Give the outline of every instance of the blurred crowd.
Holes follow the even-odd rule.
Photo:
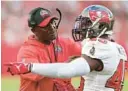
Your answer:
[[[61,10],[62,14],[62,20],[58,30],[59,35],[65,37],[72,37],[71,35],[71,31],[73,27],[75,20],[76,16],[78,16],[83,9],[89,5],[94,4],[98,4],[103,5],[107,7],[112,11],[115,16],[114,34],[113,38],[119,43],[123,46],[124,46],[127,51],[128,51],[128,9],[128,1],[2,1],[1,4],[1,30],[2,52],[2,65],[4,62],[15,61],[16,61],[16,55],[20,46],[22,45],[25,39],[27,39],[28,35],[32,34],[32,33],[29,28],[27,23],[28,15],[29,11],[36,7],[43,7],[48,9],[51,10],[54,15],[59,16],[59,15],[56,10],[56,8],[59,8]],[[4,68],[2,66],[2,72],[5,72]]]

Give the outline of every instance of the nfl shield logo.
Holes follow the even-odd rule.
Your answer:
[[[62,50],[61,46],[57,45],[55,47],[55,52],[62,52]]]

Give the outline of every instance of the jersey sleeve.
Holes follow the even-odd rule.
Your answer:
[[[115,45],[112,43],[106,40],[98,39],[94,40],[90,40],[86,41],[86,42],[83,46],[82,50],[82,54],[86,54],[88,56],[92,58],[99,59],[103,64],[103,68],[102,73],[108,73],[106,74],[113,73],[115,71],[119,61],[120,61],[118,55],[118,51]]]
[[[17,61],[19,62],[32,63],[39,63],[37,54],[33,51],[35,50],[31,50],[27,48],[23,47],[19,50],[19,52],[17,56]],[[20,75],[22,78],[33,81],[37,81],[42,79],[44,77],[42,76],[31,73],[29,73],[27,74]]]
[[[116,43],[119,54],[120,59],[125,60],[123,61],[127,61],[127,55],[125,50],[121,45],[117,44]]]

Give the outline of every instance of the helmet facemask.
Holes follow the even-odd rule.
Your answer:
[[[75,41],[82,41],[86,36],[87,31],[89,26],[91,26],[92,22],[88,19],[90,18],[79,16],[80,17],[76,18],[74,29],[72,29],[72,35]]]
[[[109,29],[109,25],[108,24],[103,22],[101,23],[100,23],[97,21],[93,23],[88,17],[85,17],[79,16],[76,20],[74,29],[72,30],[72,34],[75,41],[82,41],[83,39],[90,38],[94,38],[99,36],[99,37]]]

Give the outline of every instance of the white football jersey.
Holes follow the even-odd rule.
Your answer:
[[[83,40],[82,45],[83,45],[82,50],[82,54],[86,54],[88,56],[92,58],[100,59],[102,61],[103,65],[103,70],[101,71],[93,71],[88,74],[85,76],[82,77],[85,79],[84,90],[82,91],[114,91],[114,89],[106,87],[105,86],[107,82],[108,79],[113,76],[113,75],[117,69],[117,65],[118,66],[121,59],[123,60],[127,60],[127,58],[124,48],[120,45],[114,42],[109,41],[104,39],[96,38],[98,39],[90,40],[89,39]]]

